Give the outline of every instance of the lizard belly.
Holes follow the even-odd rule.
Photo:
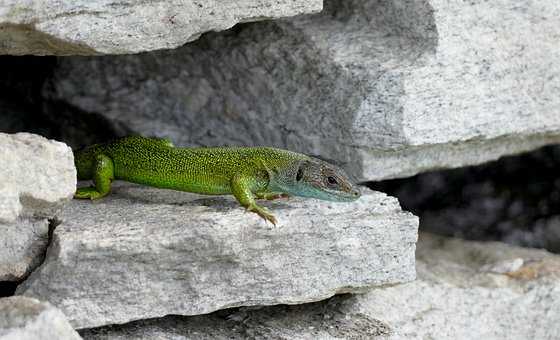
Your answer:
[[[115,179],[117,179],[139,184],[160,188],[170,189],[195,193],[212,195],[231,194],[230,178],[223,174],[211,173],[207,172],[203,173],[197,173],[194,171],[168,171],[168,169],[145,169],[141,167],[122,167],[115,163]]]

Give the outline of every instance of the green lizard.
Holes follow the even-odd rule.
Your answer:
[[[360,198],[360,191],[348,178],[344,171],[321,160],[290,151],[267,147],[176,148],[169,140],[131,136],[108,143],[92,145],[75,153],[75,163],[79,180],[93,179],[94,186],[78,188],[75,194],[75,198],[97,199],[106,196],[110,191],[112,181],[116,179],[157,187],[203,194],[233,194],[242,206],[274,224],[276,220],[272,214],[255,202],[255,198],[269,200],[292,195],[335,201],[352,201]]]

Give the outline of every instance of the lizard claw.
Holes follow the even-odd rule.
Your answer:
[[[247,210],[253,212],[257,214],[265,220],[271,222],[275,227],[277,223],[275,216],[268,212],[266,209],[256,205],[248,206]]]
[[[78,188],[74,194],[74,198],[81,199],[87,199],[94,200],[102,197],[106,195],[104,195],[98,191],[97,191],[95,187],[85,187],[81,188]]]

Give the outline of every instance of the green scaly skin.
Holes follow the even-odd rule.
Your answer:
[[[93,145],[75,153],[75,163],[79,180],[93,180],[95,186],[76,189],[75,198],[99,199],[109,194],[112,180],[122,180],[156,187],[210,195],[233,194],[242,206],[274,224],[276,220],[274,216],[256,203],[255,199],[274,199],[293,195],[333,201],[353,201],[360,197],[360,192],[341,169],[325,162],[302,154],[280,149],[265,147],[180,148],[176,148],[167,140],[132,136],[120,139],[110,143]]]

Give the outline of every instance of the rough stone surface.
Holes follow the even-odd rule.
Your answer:
[[[44,92],[49,99],[64,101],[83,110],[102,114],[116,125],[122,124],[142,134],[169,137],[179,145],[273,145],[332,159],[362,180],[373,180],[411,175],[428,169],[476,164],[508,154],[529,150],[545,144],[560,142],[560,64],[560,3],[552,1],[426,1],[327,0],[323,14],[246,25],[234,31],[207,35],[198,41],[176,50],[141,55],[62,60]]]
[[[560,335],[560,257],[538,250],[519,248],[497,243],[480,243],[423,235],[419,238],[417,255],[418,279],[409,283],[373,289],[365,294],[336,296],[326,301],[296,306],[277,306],[258,309],[235,309],[203,316],[191,317],[168,316],[164,318],[138,321],[123,325],[82,330],[82,335],[88,339],[248,339],[477,339],[558,339]]]
[[[36,1],[28,0],[5,0],[0,5],[0,54],[77,55],[114,54],[135,53],[160,49],[174,48],[196,39],[204,32],[225,30],[238,23],[317,12],[322,9],[322,0],[263,0],[221,1],[215,0],[197,1],[193,0],[151,1],[126,1],[102,0],[91,1],[55,0]]]
[[[78,333],[71,327],[66,318],[60,311],[48,303],[41,302],[35,299],[18,296],[0,299],[0,340],[7,340],[77,340],[81,339]]]
[[[0,133],[0,179],[0,223],[13,223],[18,217],[47,217],[52,215],[54,211],[71,198],[76,188],[76,173],[71,149],[64,144],[40,136],[27,133],[8,134]]]
[[[157,339],[162,340],[235,340],[258,339],[299,340],[359,340],[378,339],[378,336],[388,336],[392,330],[385,324],[373,318],[360,314],[340,310],[348,299],[349,295],[338,295],[325,301],[300,305],[285,305],[255,309],[246,308],[223,311],[207,315],[190,317],[168,316],[158,319],[144,320],[122,325],[80,330],[81,335],[87,340],[145,340]]]
[[[560,257],[544,251],[514,247],[495,242],[473,242],[423,235],[418,245],[417,260],[418,281],[383,289],[375,289],[370,293],[356,297],[350,307],[353,312],[376,318],[393,328],[392,339],[559,339],[560,332]]]
[[[63,204],[71,198],[76,186],[76,176],[71,149],[65,144],[27,133],[9,134],[0,133],[0,277],[0,281],[17,281],[22,279],[41,262],[45,253],[48,239],[48,219],[53,217]]]
[[[47,300],[67,314],[73,327],[80,328],[127,322],[138,319],[160,317],[168,314],[195,315],[236,306],[295,304],[324,299],[338,293],[362,291],[368,287],[409,281],[415,279],[414,256],[418,220],[412,214],[402,211],[397,200],[380,193],[369,191],[357,202],[344,204],[292,198],[288,201],[264,203],[274,212],[279,221],[278,227],[271,227],[254,214],[247,213],[231,198],[208,198],[182,192],[125,185],[115,187],[111,196],[103,200],[94,202],[74,200],[60,215],[62,223],[56,228],[45,262],[17,289],[19,294]]]
[[[0,281],[19,281],[31,272],[43,259],[47,247],[49,224],[47,220],[43,219],[33,220],[23,219],[11,224],[0,224]]]

